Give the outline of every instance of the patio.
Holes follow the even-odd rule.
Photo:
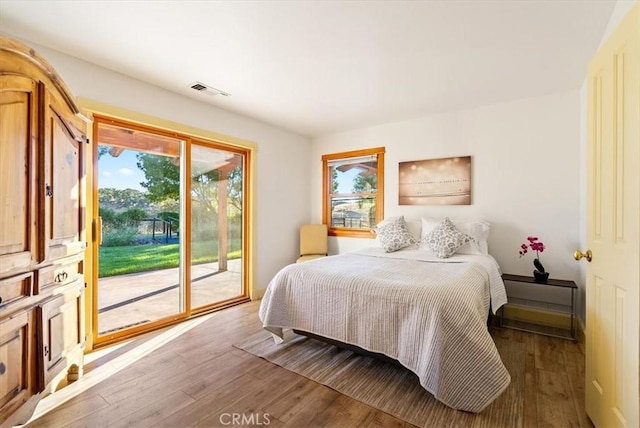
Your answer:
[[[179,292],[179,267],[154,271],[108,277],[99,279],[98,306],[98,325],[100,335],[179,314],[180,297]],[[241,273],[242,259],[228,260],[227,271],[218,272],[218,262],[193,265],[191,275],[191,307],[196,308],[242,295],[242,277]]]

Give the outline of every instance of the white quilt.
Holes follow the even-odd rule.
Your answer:
[[[418,375],[421,385],[443,403],[453,408],[471,412],[480,412],[504,391],[510,382],[510,376],[502,362],[486,324],[490,303],[494,312],[507,301],[497,262],[490,256],[470,255],[455,255],[448,259],[439,259],[420,250],[405,250],[387,254],[381,248],[371,248],[362,251],[327,257],[284,267],[271,281],[262,300],[259,315],[265,329],[283,339],[283,329],[297,329],[358,346],[369,351],[381,353],[393,358]]]

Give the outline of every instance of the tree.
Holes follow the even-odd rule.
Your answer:
[[[227,186],[228,192],[228,199],[229,203],[235,207],[239,214],[242,212],[242,205],[243,183],[243,174],[242,167],[238,166],[229,172],[228,177],[228,182]]]
[[[352,193],[375,193],[377,190],[377,174],[366,175],[361,172],[353,178],[353,184]]]
[[[108,153],[109,149],[109,146],[103,145],[99,145],[98,148],[98,159],[99,159],[103,156]]]
[[[148,200],[155,202],[160,202],[168,198],[179,200],[180,192],[179,184],[180,182],[180,168],[173,163],[173,159],[169,157],[144,153],[138,153],[137,156],[138,161],[137,166],[144,172],[146,181],[139,183],[148,191],[147,196]]]
[[[131,208],[119,214],[124,225],[133,226],[137,227],[143,219],[144,220],[147,216],[145,210],[138,208]]]
[[[377,174],[367,174],[363,171],[356,175],[353,180],[353,184],[352,193],[365,193],[374,194],[377,190]],[[373,205],[373,196],[369,197],[361,198],[358,199],[358,206],[361,211],[365,206],[369,206],[369,211],[368,216],[370,220],[372,212],[375,219],[375,205]]]
[[[137,208],[141,208],[147,210],[149,207],[149,203],[144,192],[134,189],[99,188],[99,203],[101,207],[108,208],[119,211],[124,209]]]
[[[145,175],[145,181],[139,184],[148,191],[147,198],[153,202],[161,202],[167,199],[179,200],[180,194],[180,168],[173,163],[173,159],[169,157],[144,153],[139,153],[137,165]],[[192,177],[191,184],[191,192],[192,200],[206,210],[217,212],[217,182],[225,178],[227,179],[228,202],[240,211],[242,207],[243,181],[242,166],[238,166],[229,172],[226,177],[221,177],[220,170],[212,170]]]

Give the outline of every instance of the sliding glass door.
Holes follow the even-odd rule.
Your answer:
[[[206,146],[193,144],[191,148],[191,179],[190,183],[191,209],[190,215],[191,223],[191,308],[195,310],[217,303],[233,299],[242,293],[242,270],[243,188],[243,155]]]
[[[94,159],[94,225],[96,229],[94,247],[94,342],[107,342],[188,317],[193,314],[248,299],[244,270],[244,250],[246,176],[245,169],[247,155],[245,151],[183,136],[97,116],[95,120],[94,135],[97,142]]]

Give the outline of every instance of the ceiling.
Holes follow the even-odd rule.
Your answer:
[[[0,0],[0,32],[39,44],[169,90],[311,137],[415,117],[580,88],[584,80],[588,61],[596,51],[616,1],[563,0],[459,1],[112,1],[29,1]],[[229,97],[196,92],[189,87],[197,81],[229,93]]]

